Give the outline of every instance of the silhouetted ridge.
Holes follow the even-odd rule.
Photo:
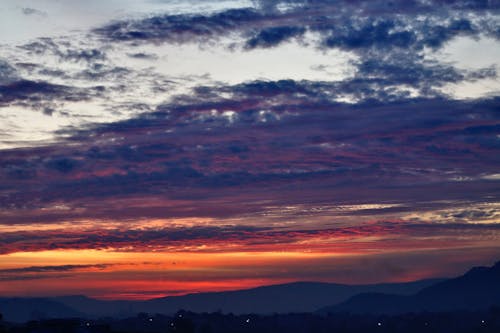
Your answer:
[[[82,316],[82,314],[74,309],[59,302],[44,298],[0,298],[0,311],[4,316],[4,320],[15,322],[24,322],[30,320],[34,320],[56,318],[69,318]]]
[[[360,313],[391,314],[428,311],[433,312],[444,312],[464,310],[477,311],[484,310],[490,307],[500,305],[500,263],[497,262],[493,267],[474,267],[462,276],[440,282],[425,288],[411,296],[404,296],[370,293],[366,293],[354,296],[347,301],[319,310],[323,312],[343,312]]]
[[[73,317],[79,313],[88,318],[96,318],[106,316],[117,317],[121,318],[135,315],[140,312],[170,315],[181,309],[196,312],[216,312],[240,314],[246,314],[250,313],[261,314],[300,312],[312,312],[329,304],[342,302],[353,296],[362,292],[381,292],[405,295],[412,294],[432,284],[439,280],[423,280],[406,283],[381,284],[373,285],[346,285],[331,283],[303,282],[266,286],[243,290],[192,294],[181,296],[165,297],[142,301],[103,301],[81,296],[67,296],[44,299],[60,306],[61,312],[49,315],[49,318],[64,318]],[[28,307],[16,307],[17,315],[5,313],[7,321],[23,321],[32,319],[33,310],[43,314],[46,306],[33,299],[22,299],[27,304],[32,304],[32,310]],[[0,312],[8,306],[9,299],[0,299]]]

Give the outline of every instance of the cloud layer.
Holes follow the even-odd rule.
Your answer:
[[[486,261],[499,256],[499,110],[498,63],[475,63],[462,54],[466,66],[446,60],[449,44],[474,40],[498,44],[499,5],[491,1],[296,1],[257,1],[252,8],[227,8],[216,12],[162,13],[122,19],[67,36],[42,38],[4,47],[0,56],[0,140],[4,147],[0,155],[0,256],[6,260],[0,267],[0,292],[21,291],[21,282],[30,280],[32,291],[41,283],[61,281],[72,291],[88,277],[88,294],[113,296],[118,286],[154,295],[164,290],[219,290],[223,281],[234,287],[304,279],[336,280],[353,274],[366,283],[362,262],[372,259],[381,265],[370,276],[375,281],[419,278],[454,272],[478,260]],[[289,49],[304,48],[323,62],[315,64],[299,79],[289,79],[303,73],[293,68],[283,72],[281,80],[268,78],[270,52],[286,63]],[[259,65],[251,79],[217,80],[219,68],[211,62],[222,54],[236,64],[251,58]],[[453,87],[477,89],[477,98],[459,98]],[[181,289],[181,274],[188,272],[191,285]],[[24,15],[53,15],[25,7]],[[154,260],[132,267],[135,259],[150,256]],[[181,263],[184,256],[189,264],[178,273],[171,268]],[[413,270],[404,265],[406,258],[416,264]],[[81,253],[81,257],[66,259],[70,253]],[[152,281],[158,282],[157,287],[145,287]],[[113,279],[122,283],[111,287]]]

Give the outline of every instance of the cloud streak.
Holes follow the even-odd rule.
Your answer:
[[[1,269],[0,274],[25,273],[41,273],[64,272],[68,272],[83,269],[105,269],[111,265],[105,264],[96,264],[94,265],[64,265],[42,266],[34,266],[18,268],[6,269]]]
[[[98,88],[90,89],[87,93],[81,89],[40,81],[20,80],[0,86],[0,106],[3,106],[15,104],[25,104],[23,103],[34,105],[55,100],[60,101],[81,101],[88,100],[91,95],[95,95],[100,89]],[[90,93],[94,90],[93,94]]]
[[[330,253],[363,253],[368,250],[380,252],[402,250],[410,246],[415,250],[432,247],[447,248],[477,247],[479,243],[492,245],[499,236],[499,226],[495,224],[481,224],[451,223],[443,224],[399,222],[380,222],[356,226],[303,230],[295,228],[290,230],[279,228],[244,226],[218,226],[168,227],[149,229],[105,229],[38,231],[23,231],[7,233],[1,236],[2,244],[0,251],[3,254],[28,251],[65,250],[85,250],[90,249],[141,252],[157,251],[180,252],[226,252],[228,248],[235,252],[272,252],[279,248],[285,248],[289,251],[301,251],[306,245],[309,252]],[[69,271],[92,268],[103,269],[108,266],[92,265],[81,266],[68,265],[64,266],[39,266],[16,269],[3,269],[0,273],[33,273]],[[436,232],[441,236],[439,240],[431,241]]]

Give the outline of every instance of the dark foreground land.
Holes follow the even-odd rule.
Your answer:
[[[263,316],[255,315],[237,315],[216,313],[206,314],[199,314],[182,311],[173,316],[156,315],[152,316],[143,313],[131,318],[121,319],[106,318],[90,321],[79,319],[58,319],[31,321],[24,324],[17,324],[1,323],[0,333],[70,333],[75,332],[82,333],[86,332],[101,333],[107,332],[138,333],[157,332],[168,333],[172,332],[181,333],[277,333],[284,332],[288,333],[375,332],[405,332],[409,333],[436,332],[445,333],[450,332],[483,332],[500,333],[500,308],[493,307],[486,311],[478,312],[427,313],[386,316],[338,314],[321,315],[317,314],[280,314]]]

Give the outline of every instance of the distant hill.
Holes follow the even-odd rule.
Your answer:
[[[129,301],[123,300],[107,301],[99,300],[80,295],[73,296],[63,296],[51,298],[50,299],[69,307],[81,313],[85,314],[86,317],[123,316],[135,315],[139,312],[143,312],[141,305],[144,302],[138,301]]]
[[[361,314],[395,314],[426,311],[431,312],[444,312],[460,310],[483,310],[495,305],[500,307],[500,261],[491,267],[475,267],[462,276],[440,282],[422,289],[413,295],[407,296],[390,293],[363,293],[352,297],[344,302],[327,307],[318,311],[324,313],[347,312]]]
[[[354,295],[365,292],[371,292],[390,293],[402,295],[412,294],[435,283],[443,281],[435,279],[404,283],[365,285],[346,285],[329,283],[303,282],[275,285],[235,291],[190,294],[181,296],[159,298],[145,301],[103,301],[81,296],[68,296],[48,298],[0,298],[0,313],[3,313],[6,321],[21,322],[32,319],[42,318],[101,317],[105,316],[122,317],[134,315],[140,312],[167,314],[172,314],[181,309],[196,312],[217,312],[240,314],[244,313],[267,314],[273,313],[310,312],[333,303],[338,303],[346,300]]]
[[[304,282],[267,286],[244,290],[213,293],[204,293],[175,297],[170,297],[155,299],[145,302],[144,309],[153,313],[155,309],[162,309],[163,311],[174,312],[180,308],[195,312],[208,312],[221,311],[225,313],[231,312],[235,314],[250,313],[262,314],[298,312],[311,312],[333,302],[341,302],[356,294],[363,292],[379,292],[406,295],[414,293],[441,280],[424,280],[415,282],[390,284],[366,285],[348,285],[328,283]]]
[[[2,313],[5,321],[18,322],[24,322],[32,320],[55,318],[72,318],[84,315],[76,310],[59,302],[44,298],[0,298],[0,313]]]

